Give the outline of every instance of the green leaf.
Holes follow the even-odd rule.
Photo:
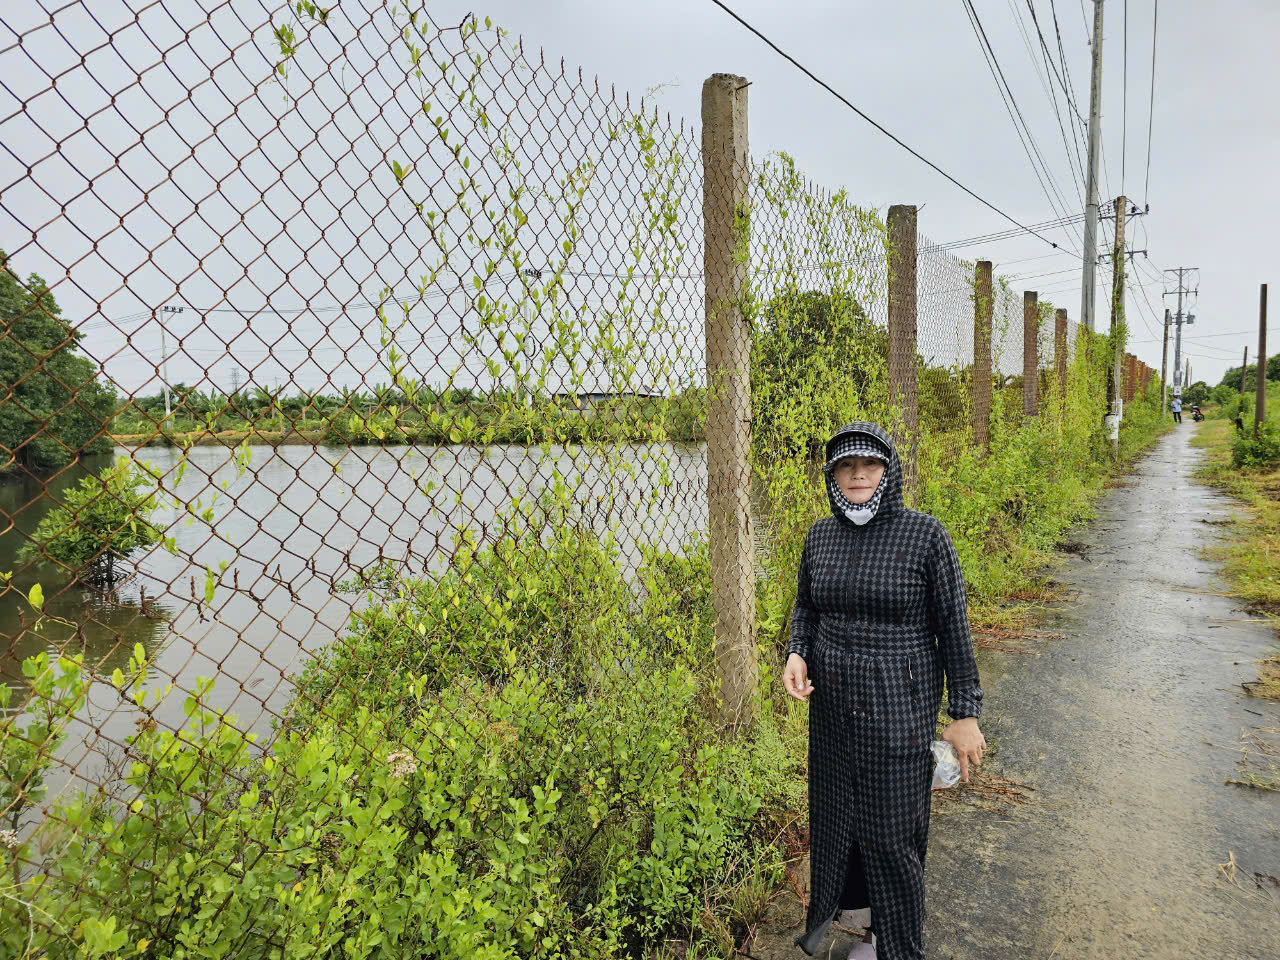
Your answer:
[[[31,606],[38,611],[42,609],[44,602],[44,597],[42,587],[38,582],[30,590],[28,596],[28,601]]]

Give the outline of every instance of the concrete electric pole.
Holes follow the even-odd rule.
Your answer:
[[[1122,195],[1115,199],[1115,221],[1114,230],[1112,296],[1110,319],[1110,332],[1115,342],[1111,374],[1108,384],[1109,401],[1108,418],[1108,432],[1112,456],[1118,457],[1119,426],[1123,416],[1123,404],[1124,388],[1122,382],[1123,343],[1117,332],[1124,325],[1125,253],[1124,241],[1127,209],[1127,198]]]
[[[1085,207],[1082,292],[1081,321],[1090,332],[1095,330],[1095,313],[1097,238],[1099,211],[1098,165],[1100,138],[1103,20],[1103,0],[1094,0],[1094,19],[1092,53],[1092,72],[1088,137],[1088,163]]]
[[[1165,270],[1165,274],[1177,274],[1177,285],[1175,291],[1166,291],[1164,296],[1177,296],[1177,311],[1174,317],[1175,329],[1175,352],[1173,382],[1173,394],[1180,397],[1184,387],[1189,385],[1183,375],[1183,369],[1181,345],[1181,325],[1194,323],[1194,316],[1184,315],[1183,308],[1183,296],[1195,292],[1198,296],[1198,285],[1194,290],[1188,287],[1186,280],[1189,274],[1199,269],[1195,267],[1179,267]]]
[[[1162,365],[1161,372],[1162,398],[1161,411],[1167,410],[1168,404],[1168,350],[1169,332],[1171,321],[1171,311],[1166,307],[1164,320],[1163,335]]]
[[[165,402],[165,420],[169,419],[171,415],[170,381],[167,370],[167,363],[168,355],[166,329],[166,320],[161,318],[160,323],[162,343],[161,373]],[[161,308],[164,315],[175,315],[183,312],[184,307],[167,305]]]

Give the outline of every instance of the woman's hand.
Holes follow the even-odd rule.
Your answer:
[[[969,782],[969,764],[980,765],[986,745],[985,738],[981,732],[976,718],[970,717],[955,721],[947,727],[943,734],[943,739],[952,744],[958,754],[962,780]]]
[[[809,679],[806,661],[797,653],[791,653],[788,658],[784,670],[784,683],[787,693],[797,700],[805,700],[815,689]]]

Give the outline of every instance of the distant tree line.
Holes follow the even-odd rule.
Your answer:
[[[1245,384],[1244,390],[1256,389],[1258,366],[1256,362],[1246,367],[1233,367],[1228,369],[1221,380],[1219,386],[1228,387],[1238,392],[1241,388],[1241,375],[1244,370]],[[1280,381],[1280,353],[1268,358],[1266,364],[1266,378],[1268,382]]]

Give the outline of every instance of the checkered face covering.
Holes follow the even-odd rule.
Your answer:
[[[824,467],[829,496],[834,510],[838,510],[856,525],[861,526],[868,522],[876,515],[888,475],[887,469],[871,499],[862,504],[855,504],[844,496],[834,478],[834,467],[840,460],[850,457],[874,457],[888,464],[889,454],[873,437],[865,434],[851,434],[840,439]]]
[[[834,470],[827,473],[827,484],[829,495],[833,504],[851,521],[856,525],[860,526],[870,521],[875,515],[878,510],[885,484],[885,474],[881,480],[870,500],[863,504],[855,504],[846,498],[840,489],[834,477]]]

